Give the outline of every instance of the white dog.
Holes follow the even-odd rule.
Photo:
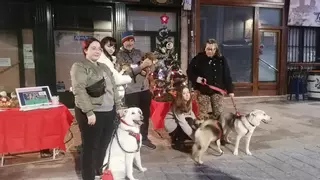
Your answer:
[[[228,138],[230,134],[233,130],[237,135],[233,154],[238,155],[239,142],[243,136],[246,136],[245,149],[247,155],[252,155],[252,154],[249,149],[249,145],[251,140],[252,135],[255,129],[259,126],[261,121],[265,123],[267,123],[271,121],[271,117],[267,115],[264,111],[260,110],[254,110],[248,114],[238,117],[234,114],[233,113],[223,114],[220,118],[223,130],[224,136],[225,137],[227,142],[230,143],[229,138]]]
[[[111,171],[115,180],[125,179],[125,177],[131,180],[137,180],[133,176],[133,163],[135,160],[135,164],[142,173],[148,169],[142,167],[141,163],[141,159],[140,152],[142,136],[140,133],[140,126],[144,123],[142,122],[143,118],[142,111],[138,108],[133,107],[133,108],[124,109],[120,114],[120,124],[107,150],[104,162],[105,165],[108,161],[109,152],[111,153],[110,160],[109,168]]]

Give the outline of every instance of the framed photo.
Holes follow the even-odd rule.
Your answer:
[[[19,104],[21,108],[28,107],[39,106],[43,105],[47,105],[51,104],[51,101],[52,97],[51,92],[48,86],[40,86],[38,87],[34,87],[20,88],[16,88],[16,92],[19,102]]]

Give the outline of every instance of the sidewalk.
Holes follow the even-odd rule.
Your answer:
[[[252,138],[250,148],[254,156],[246,156],[243,150],[244,145],[241,140],[239,156],[232,155],[233,145],[228,145],[223,148],[225,154],[219,157],[213,156],[218,153],[210,149],[204,159],[205,163],[201,166],[197,165],[193,162],[188,154],[182,153],[171,149],[166,135],[162,130],[160,134],[163,138],[153,131],[150,134],[150,139],[158,145],[157,150],[152,151],[145,149],[141,150],[143,166],[149,169],[144,173],[134,172],[134,176],[138,179],[143,180],[173,180],[177,179],[182,180],[221,180],[228,179],[245,180],[249,179],[262,180],[270,179],[289,180],[307,180],[320,179],[320,120],[319,116],[320,102],[266,102],[268,103],[246,104],[238,104],[241,113],[248,112],[256,108],[264,110],[268,114],[274,119],[270,124],[262,124],[255,132]],[[70,151],[74,153],[68,153],[60,160],[52,162],[38,163],[0,168],[0,179],[9,180],[33,179],[50,180],[75,180],[80,179],[77,174],[78,168],[78,156],[74,151]],[[76,126],[72,130],[75,134],[75,145],[80,144],[79,135]],[[233,111],[232,106],[228,106],[225,111]],[[230,139],[234,141],[234,136]],[[8,164],[13,163],[8,160]]]

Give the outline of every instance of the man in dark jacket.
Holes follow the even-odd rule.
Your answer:
[[[122,35],[122,43],[123,45],[118,52],[117,57],[116,65],[119,71],[124,66],[129,66],[129,68],[126,72],[126,74],[130,75],[133,80],[129,85],[128,83],[125,93],[125,104],[129,107],[138,107],[142,110],[144,118],[144,124],[141,126],[140,131],[143,137],[142,141],[142,145],[147,147],[151,149],[155,149],[156,147],[148,138],[148,131],[150,114],[151,94],[149,90],[149,82],[146,76],[142,75],[141,71],[152,66],[153,62],[149,59],[146,59],[141,62],[143,55],[140,49],[135,49],[134,46],[135,39],[132,32],[123,32]]]
[[[223,94],[217,91],[212,89],[208,86],[203,83],[205,82],[209,85],[214,86],[222,90],[226,90],[229,96],[234,96],[233,90],[232,79],[230,73],[229,67],[227,61],[224,56],[222,56],[218,48],[218,45],[216,41],[210,38],[205,45],[204,52],[199,53],[198,55],[194,57],[189,65],[187,70],[187,74],[189,79],[192,83],[193,88],[198,92],[198,99],[199,111],[198,120],[205,120],[210,118],[218,119],[223,109]],[[208,108],[211,104],[212,110],[212,117],[209,116],[208,112]]]

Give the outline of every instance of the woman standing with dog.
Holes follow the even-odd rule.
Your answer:
[[[185,150],[184,141],[194,139],[194,131],[195,119],[196,119],[195,115],[192,110],[192,101],[189,89],[185,86],[180,86],[177,91],[176,96],[173,101],[170,111],[166,114],[164,122],[165,126],[165,128],[169,134],[171,138],[172,146],[174,149],[181,150]]]
[[[198,119],[201,120],[213,119],[217,120],[222,112],[223,110],[223,94],[209,87],[209,86],[218,88],[222,90],[226,90],[229,96],[234,96],[233,90],[232,79],[230,73],[229,67],[226,59],[220,52],[217,41],[213,39],[208,39],[204,47],[204,52],[199,53],[198,55],[194,57],[189,65],[187,70],[187,74],[189,79],[192,83],[193,88],[197,91],[198,95],[197,99],[199,107],[199,112]],[[208,108],[211,104],[212,110],[212,117],[209,117]]]
[[[94,180],[96,175],[101,175],[100,168],[102,166],[106,151],[114,129],[115,128],[114,123],[116,116],[116,111],[120,106],[120,100],[118,97],[116,86],[111,70],[104,64],[97,62],[100,57],[102,50],[100,43],[96,38],[90,38],[85,40],[82,47],[85,58],[78,62],[74,63],[70,71],[73,91],[75,98],[75,115],[78,122],[82,140],[81,163],[82,176],[83,180]]]

